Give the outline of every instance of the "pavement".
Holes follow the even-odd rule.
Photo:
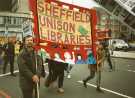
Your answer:
[[[83,87],[83,85],[82,80],[89,75],[88,65],[75,65],[71,73],[71,79],[67,79],[65,76],[64,83],[64,87],[63,85],[65,92],[62,94],[58,93],[57,90],[57,85],[54,85],[49,88],[46,88],[44,85],[44,81],[46,80],[42,78],[41,80],[40,93],[40,98],[135,98],[135,92],[134,94],[135,89],[134,85],[135,81],[135,68],[134,63],[135,65],[135,60],[131,59],[116,58],[112,58],[113,65],[114,71],[110,72],[109,69],[109,67],[105,61],[105,63],[102,74],[102,79],[101,86],[104,93],[98,93],[96,90],[96,78],[95,78],[88,82],[88,86],[87,88]],[[2,73],[0,76],[0,98],[22,98],[22,94],[20,89],[19,86],[19,81],[18,72],[16,69],[16,75],[18,76],[14,77],[10,76],[9,73],[3,75]]]
[[[126,51],[128,52],[122,51],[115,51],[114,50],[113,55],[110,56],[115,57],[124,58],[135,59],[135,51]]]
[[[101,86],[104,93],[98,93],[96,90],[96,79],[97,78],[93,79],[87,83],[88,87],[86,88],[83,87],[83,83],[82,81],[89,73],[87,65],[75,65],[73,68],[71,75],[72,76],[71,79],[67,79],[65,76],[64,83],[64,90],[65,90],[64,94],[59,94],[57,91],[57,86],[55,82],[54,85],[49,88],[46,88],[44,85],[44,81],[46,80],[42,78],[41,81],[40,94],[40,98],[135,98],[135,92],[134,94],[135,89],[134,85],[135,81],[135,68],[134,63],[135,65],[135,61],[134,59],[130,59],[131,57],[135,57],[133,55],[135,52],[133,51],[128,52],[118,51],[114,51],[114,55],[115,54],[112,59],[113,67],[114,70],[111,72],[109,71],[109,67],[107,62],[105,62],[105,63],[102,74],[102,84]],[[15,63],[15,72],[17,76],[15,77],[10,76],[9,68],[8,66],[7,73],[5,74],[0,73],[0,98],[22,98],[22,94],[21,91],[19,87],[19,83],[18,68],[16,62]],[[126,58],[124,57],[127,55],[129,55],[130,53],[130,58]]]

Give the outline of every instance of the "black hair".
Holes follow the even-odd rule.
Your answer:
[[[79,52],[77,55],[78,56],[82,56]]]

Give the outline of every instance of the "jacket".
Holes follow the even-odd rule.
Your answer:
[[[37,74],[39,77],[44,73],[44,70],[43,61],[41,57],[37,55],[36,54],[34,51],[30,52],[28,52],[26,48],[25,48],[21,50],[18,57],[17,64],[18,62],[19,72],[19,77],[20,87],[23,89],[29,89],[33,88],[34,84],[34,82],[32,80],[33,75]],[[37,62],[37,71],[36,68],[36,60]]]

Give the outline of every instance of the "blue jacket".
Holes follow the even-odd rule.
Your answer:
[[[76,64],[85,64],[85,61],[83,60],[78,60],[77,59]]]
[[[86,60],[86,64],[96,64],[96,60],[91,52],[88,56],[88,58]]]

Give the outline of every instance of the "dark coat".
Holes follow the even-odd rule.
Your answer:
[[[3,47],[5,52],[5,56],[12,57],[10,56],[15,56],[15,47],[13,43],[9,42],[3,45]]]
[[[45,83],[45,85],[47,88],[51,83],[57,79],[57,77],[60,77],[62,75],[62,77],[61,78],[64,78],[64,70],[67,70],[68,67],[68,63],[60,62],[51,59],[46,59],[46,61],[48,63],[48,68],[49,68],[49,74]],[[63,82],[63,79],[61,80],[61,82]],[[60,81],[59,81],[60,82]]]
[[[29,53],[25,47],[20,53],[18,57],[18,61],[17,59],[19,69],[19,73],[20,79],[19,77],[20,83],[20,87],[23,89],[32,89],[34,86],[34,82],[32,80],[33,75],[38,74],[36,75],[41,76],[42,73],[44,73],[43,61],[41,57],[35,54],[34,51],[30,52]],[[36,71],[36,59],[37,60],[37,64],[38,66]]]

